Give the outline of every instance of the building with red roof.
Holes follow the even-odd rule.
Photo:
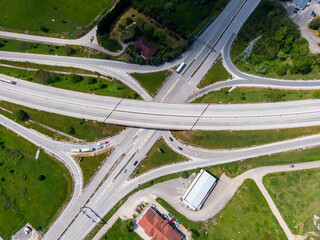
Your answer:
[[[165,219],[161,216],[155,211],[151,208],[149,208],[143,215],[139,221],[138,223],[144,230],[147,235],[153,240],[180,240],[184,238],[169,224],[168,220]]]
[[[141,38],[137,41],[137,45],[141,50],[141,55],[145,58],[151,58],[158,50],[158,48],[156,47],[151,43],[143,38]]]

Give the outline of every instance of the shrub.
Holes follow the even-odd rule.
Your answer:
[[[70,74],[70,79],[72,83],[77,83],[83,80],[83,77],[79,75],[75,74]]]
[[[70,126],[66,126],[65,131],[67,134],[75,134],[75,130],[73,126],[69,125]]]
[[[23,110],[19,109],[14,111],[13,111],[12,115],[15,120],[24,121],[25,121],[29,120],[29,116],[28,113]]]
[[[0,43],[0,48],[5,46],[5,44],[4,43]]]
[[[313,98],[320,98],[320,91],[315,91],[313,94]]]
[[[76,52],[76,50],[69,46],[65,46],[64,49],[65,53],[69,56],[74,55]]]
[[[97,79],[93,78],[87,78],[86,82],[89,86],[90,85],[97,83]]]
[[[320,26],[320,17],[318,16],[314,18],[312,18],[314,19],[310,22],[309,27],[314,30],[318,30]]]
[[[129,96],[130,99],[136,99],[140,96],[135,92],[131,92]]]
[[[133,231],[133,223],[131,219],[127,219],[129,220],[124,220],[121,225],[121,229],[125,234],[125,232],[129,232]]]
[[[44,175],[40,175],[38,178],[39,181],[42,181],[46,179],[46,176]]]
[[[282,65],[284,64],[280,65],[276,68],[276,74],[280,76],[283,76],[287,74],[287,65]]]
[[[38,70],[36,74],[37,78],[41,83],[46,84],[50,84],[56,82],[60,80],[60,76],[57,74],[53,73],[43,70]]]
[[[187,171],[184,171],[179,174],[180,176],[181,177],[185,179],[189,177],[189,175]]]
[[[41,31],[46,33],[49,32],[49,29],[43,26],[41,26],[40,29]]]

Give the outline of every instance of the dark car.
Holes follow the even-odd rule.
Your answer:
[[[173,138],[171,137],[168,138],[170,139],[168,140],[173,141]]]
[[[292,12],[297,13],[297,11],[295,10]]]
[[[138,163],[138,161],[135,161],[133,165],[136,166]]]
[[[314,13],[314,11],[312,11],[311,15],[315,14]]]
[[[178,149],[182,151],[183,149],[184,148],[178,147]]]

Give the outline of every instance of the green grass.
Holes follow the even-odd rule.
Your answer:
[[[320,133],[320,126],[313,126],[311,127],[306,127],[285,129],[265,130],[257,130],[235,131],[204,131],[200,130],[194,131],[172,131],[173,135],[182,142],[188,145],[205,148],[212,149],[225,149],[238,148],[249,147],[255,145],[260,145],[274,142],[281,141],[314,134]]]
[[[135,78],[147,91],[151,96],[155,96],[158,91],[164,83],[170,76],[172,73],[169,71],[159,71],[161,72],[147,73],[142,74],[140,73],[132,73],[131,76]]]
[[[310,232],[318,232],[317,228],[313,223],[313,215],[319,215],[320,201],[319,203],[320,190],[319,186],[320,176],[320,169],[311,169],[309,170],[305,170],[292,172],[276,173],[267,175],[264,177],[263,182],[284,219],[291,231],[295,234],[304,235]]]
[[[209,219],[205,222],[194,222],[188,219],[179,213],[161,198],[156,200],[165,208],[188,229],[192,231],[192,236],[193,240],[208,239],[286,239],[285,235],[282,230],[276,219],[273,215],[266,201],[253,180],[249,179],[244,181],[230,201],[227,204],[225,208],[214,217]]]
[[[318,90],[288,90],[265,88],[249,88],[239,87],[241,88],[236,88],[230,92],[227,91],[231,88],[225,88],[217,91],[213,91],[198,98],[193,101],[195,103],[220,103],[224,104],[233,103],[252,103],[273,102],[290,101],[297,100],[310,99],[314,98],[313,95]]]
[[[108,239],[127,240],[138,240],[142,239],[138,234],[133,231],[129,232],[124,229],[122,229],[122,220],[119,218],[114,224],[101,239],[101,240]]]
[[[11,236],[24,225],[29,222],[38,230],[42,232],[46,230],[50,223],[54,220],[58,213],[71,196],[72,188],[72,179],[67,169],[53,158],[46,154],[41,152],[38,160],[33,159],[38,148],[10,131],[1,126],[0,129],[0,142],[3,142],[4,148],[0,148],[0,206],[0,235],[5,239],[10,239]],[[39,180],[40,174],[45,176],[44,180]]]
[[[27,62],[21,62],[4,60],[0,60],[0,64],[10,65],[11,66],[29,69],[40,69],[49,71],[53,71],[68,72],[76,74],[86,74],[97,75],[97,73],[95,72],[89,71],[84,69],[69,67],[58,66],[54,66],[39,64]]]
[[[83,174],[84,184],[85,187],[90,181],[93,176],[106,159],[110,154],[112,150],[108,150],[108,151],[98,155],[94,156],[87,157],[83,157],[79,163],[81,169]],[[77,160],[78,156],[76,156],[78,155],[74,156],[74,159]]]
[[[75,37],[82,33],[84,29],[82,27],[91,23],[97,15],[109,6],[112,1],[110,0],[98,0],[93,3],[89,0],[72,0],[68,1],[58,0],[49,0],[44,2],[40,0],[35,0],[31,1],[25,0],[3,0],[0,4],[0,17],[1,27],[8,31],[13,29],[22,31],[27,30],[32,33],[41,33],[39,29],[43,26],[49,29],[48,34],[57,34],[70,37]],[[52,21],[53,18],[56,21]]]
[[[125,127],[120,126],[102,123],[89,120],[80,119],[47,112],[43,111],[40,111],[11,103],[0,101],[0,107],[4,108],[12,112],[17,109],[21,109],[28,113],[30,119],[45,125],[62,132],[66,133],[66,126],[73,126],[75,130],[75,134],[73,136],[81,139],[85,139],[88,141],[92,141],[106,137],[115,135],[122,131]],[[34,125],[18,121],[28,127],[33,127]],[[2,111],[0,112],[10,118],[12,118],[11,114],[4,114]],[[43,132],[40,128],[37,129],[47,135],[47,131]],[[50,121],[47,120],[50,119]]]
[[[220,81],[226,80],[231,78],[231,76],[228,72],[224,67],[221,59],[220,59],[216,61],[212,67],[208,72],[204,78],[203,78],[198,87],[201,88],[205,87],[214,83]]]
[[[156,142],[143,160],[138,166],[133,173],[132,176],[136,176],[146,172],[152,169],[158,168],[158,167],[171,164],[180,162],[187,161],[187,158],[175,152],[165,143],[163,139],[161,139]],[[158,149],[162,149],[163,153],[159,152]]]
[[[51,44],[45,44],[29,42],[15,40],[7,39],[1,39],[0,37],[0,50],[2,51],[25,52],[39,54],[57,55],[64,56],[68,56],[64,46],[53,45]],[[84,47],[78,46],[69,46],[73,49],[74,53],[70,56],[79,57],[104,58],[108,58],[108,56],[107,55],[96,50]],[[4,44],[3,46],[1,45]]]
[[[67,74],[56,74],[59,76],[60,80],[50,84],[51,86],[64,89],[76,91],[88,93],[94,93],[94,94],[110,96],[124,98],[139,98],[136,92],[132,90],[127,86],[120,81],[115,79],[109,81],[105,79],[100,78],[84,77],[82,81],[75,83],[71,82],[71,75]],[[8,67],[0,67],[0,73],[7,75],[36,83],[42,83],[37,77],[37,71],[28,70],[12,68]],[[93,79],[93,83],[89,81]]]

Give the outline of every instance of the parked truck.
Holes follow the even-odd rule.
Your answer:
[[[95,148],[85,148],[81,149],[81,152],[91,152],[95,150]]]

